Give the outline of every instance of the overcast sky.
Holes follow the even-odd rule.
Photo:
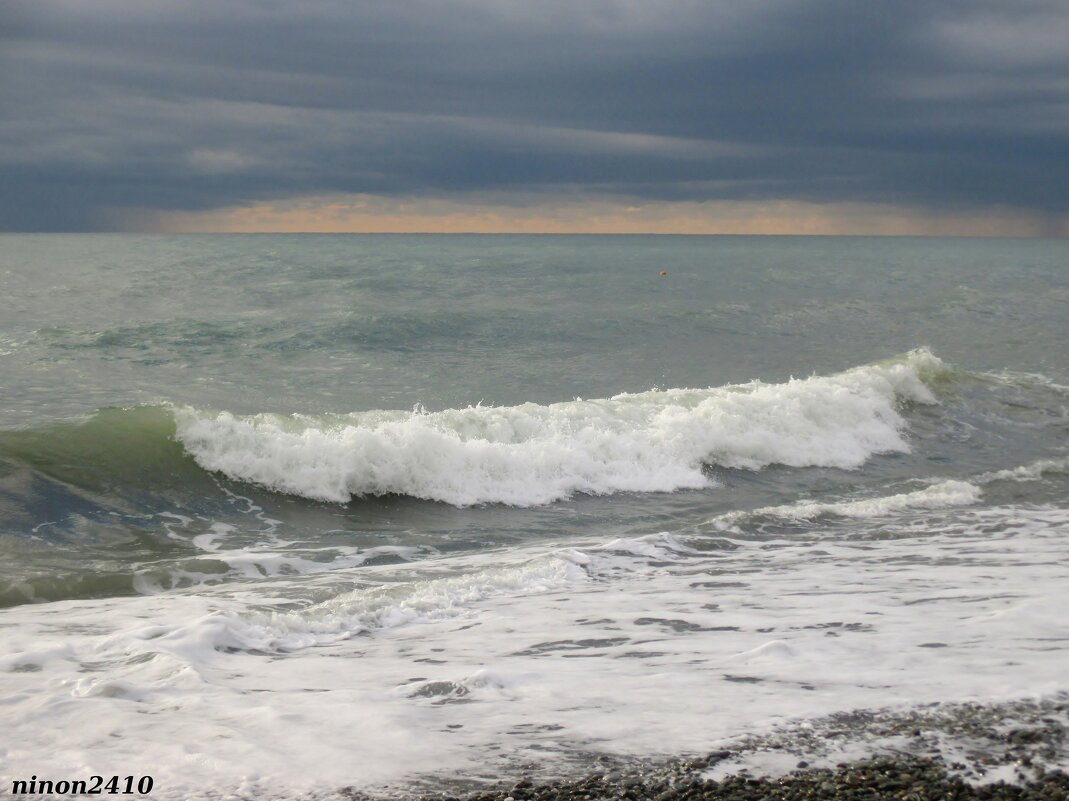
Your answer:
[[[1025,233],[1066,233],[1069,216],[1069,2],[1065,0],[701,0],[225,0],[0,0],[0,230],[87,230],[137,226],[172,228],[269,212],[340,220],[373,210],[380,218],[500,208],[502,220],[551,219],[562,208],[575,223],[632,213],[682,219],[713,212],[744,221],[748,213],[881,214],[912,219],[1025,220]]]

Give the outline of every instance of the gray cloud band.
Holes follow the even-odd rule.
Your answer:
[[[1002,206],[1044,213],[1069,212],[1069,8],[1063,3],[901,2],[631,2],[611,0],[503,4],[489,1],[385,3],[174,2],[22,0],[0,14],[0,230],[80,230],[102,226],[102,211],[115,208],[197,210],[316,193],[459,196],[486,191],[630,197],[640,199],[857,201],[968,209]]]

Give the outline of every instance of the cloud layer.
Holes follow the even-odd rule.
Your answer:
[[[1035,232],[1060,232],[1069,209],[1069,8],[1064,2],[855,2],[851,0],[590,0],[586,2],[473,0],[384,2],[239,0],[14,0],[0,15],[0,230],[83,230],[127,225],[130,220],[291,202],[293,198],[346,196],[482,205],[508,195],[516,205],[728,203],[868,204],[974,218],[1003,211],[1028,217]]]

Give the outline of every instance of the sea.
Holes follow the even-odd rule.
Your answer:
[[[844,712],[1063,697],[1069,687],[1069,240],[903,238],[424,235],[99,235],[0,235],[0,782],[152,776],[152,799],[312,798],[567,774],[601,763],[705,753],[741,737]]]

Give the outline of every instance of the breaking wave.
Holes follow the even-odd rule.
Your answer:
[[[932,388],[953,371],[927,350],[916,350],[896,359],[832,374],[772,384],[759,382],[702,389],[672,389],[617,395],[611,398],[501,407],[478,406],[438,411],[375,411],[318,416],[232,413],[166,405],[103,409],[83,419],[57,421],[40,428],[0,431],[0,475],[27,469],[71,491],[107,494],[109,502],[162,492],[167,497],[201,497],[212,491],[211,474],[310,499],[340,503],[367,496],[402,495],[462,506],[496,503],[518,506],[543,505],[579,494],[603,495],[624,492],[667,492],[715,485],[709,466],[758,470],[769,465],[857,468],[874,454],[908,451],[904,405],[936,403]]]
[[[949,370],[928,350],[915,350],[893,361],[859,367],[832,376],[795,379],[777,385],[759,382],[704,389],[673,389],[551,404],[403,412],[378,411],[328,416],[210,413],[188,407],[175,409],[176,438],[201,467],[237,480],[312,499],[343,503],[355,497],[398,494],[463,506],[486,503],[532,506],[561,500],[578,493],[662,492],[711,486],[706,465],[757,470],[771,464],[857,468],[874,454],[908,451],[901,403],[936,403],[928,382]]]

